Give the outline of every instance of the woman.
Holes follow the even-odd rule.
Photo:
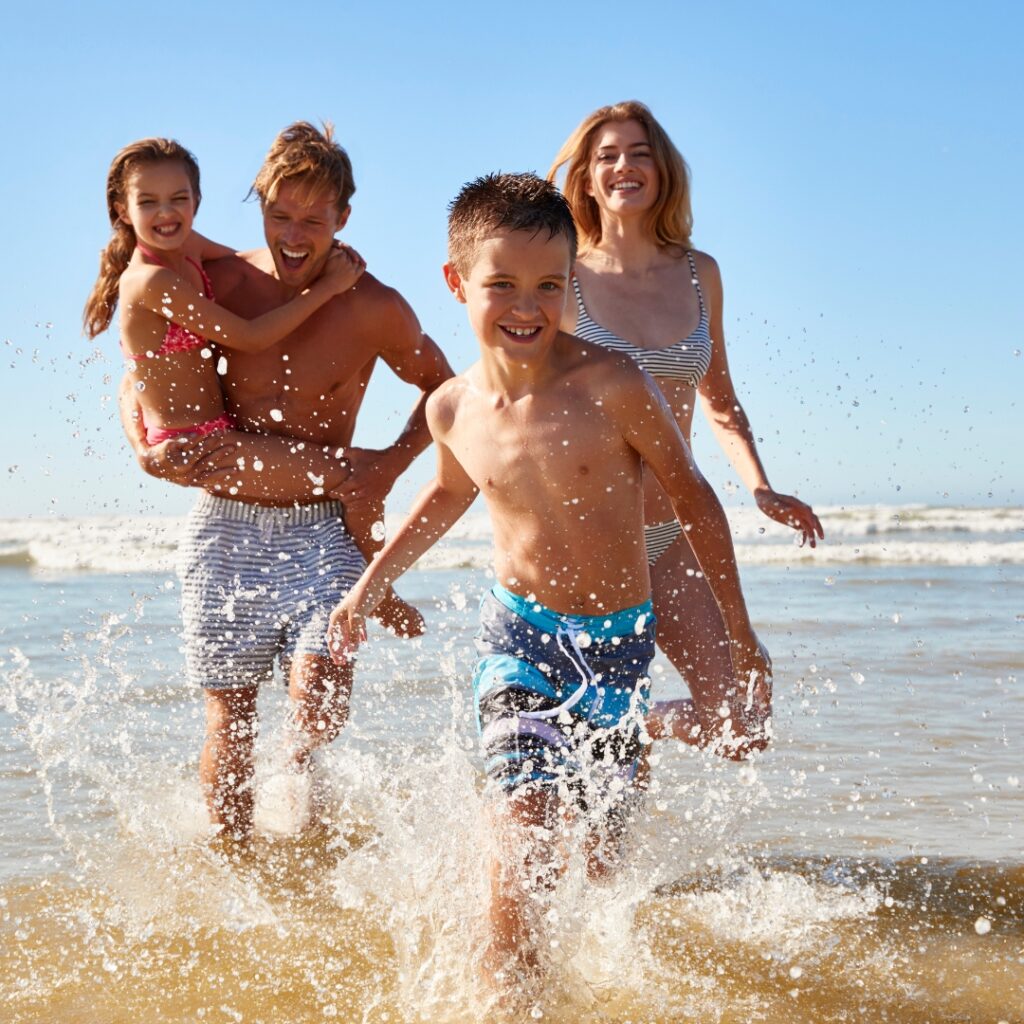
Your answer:
[[[696,394],[718,441],[764,514],[799,531],[813,547],[824,532],[814,510],[796,498],[773,491],[758,455],[749,422],[737,398],[727,362],[723,330],[721,278],[717,264],[709,255],[692,249],[689,174],[685,161],[646,106],[631,101],[601,108],[584,119],[560,150],[548,175],[551,181],[565,167],[564,193],[571,206],[580,236],[580,252],[573,281],[574,301],[568,304],[562,329],[630,356],[656,379],[686,439],[690,439]],[[654,706],[647,726],[653,738],[672,736],[737,759],[767,744],[764,726],[770,712],[770,689],[752,703],[745,688],[734,679],[726,631],[716,603],[662,488],[650,477],[645,482],[646,537],[660,647],[688,683],[693,699],[661,702]]]

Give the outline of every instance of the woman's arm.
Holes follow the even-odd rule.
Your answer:
[[[727,359],[723,325],[723,289],[718,265],[709,255],[697,253],[698,272],[708,306],[712,351],[709,369],[698,389],[705,415],[719,444],[763,513],[773,519],[801,532],[803,541],[815,547],[817,539],[824,537],[822,525],[812,508],[795,497],[776,492],[770,484],[756,447],[753,431],[736,393]]]

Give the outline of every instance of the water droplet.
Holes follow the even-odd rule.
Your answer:
[[[789,976],[794,980],[798,979],[802,976],[803,972],[802,968],[798,966],[792,966],[789,971]]]
[[[830,587],[835,585],[835,578],[832,576],[827,576],[824,580],[824,586]]]
[[[892,614],[891,618],[893,623],[898,625],[901,621],[901,614],[897,612]]]
[[[218,374],[223,376],[227,373],[228,367],[228,360],[222,355],[218,360],[216,369]]]
[[[371,527],[371,537],[376,541],[384,541],[386,534],[385,525],[382,520],[376,520]]]
[[[252,467],[255,471],[260,472],[264,469],[264,465],[261,459],[255,458],[252,463]]]
[[[135,389],[140,392],[144,391],[146,387],[145,381],[137,381],[135,384]]]
[[[283,413],[280,409],[274,408],[269,411],[270,418],[276,422],[281,422],[285,418]]]
[[[991,923],[986,917],[980,917],[975,921],[974,928],[978,935],[987,935],[991,929]]]

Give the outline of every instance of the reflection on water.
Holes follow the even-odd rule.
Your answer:
[[[474,1021],[503,1019],[478,979],[487,838],[467,683],[474,604],[486,580],[463,570],[410,575],[409,595],[425,607],[432,633],[421,642],[372,644],[360,665],[351,726],[320,764],[327,788],[320,827],[301,837],[282,835],[267,808],[251,855],[231,858],[211,840],[194,775],[202,726],[199,695],[181,689],[175,593],[161,577],[32,576],[22,569],[4,571],[0,706],[0,991],[5,1021]],[[1024,979],[1024,860],[1020,853],[1020,646],[1012,627],[1020,568],[905,568],[893,579],[868,566],[829,570],[760,568],[746,572],[752,607],[776,660],[779,742],[759,763],[738,768],[667,742],[654,752],[652,788],[627,870],[609,886],[586,885],[578,857],[543,910],[550,977],[510,1019],[559,1021],[1020,1022]],[[263,697],[257,785],[262,788],[277,748],[284,692],[269,686]],[[680,692],[663,664],[654,681],[664,693]]]

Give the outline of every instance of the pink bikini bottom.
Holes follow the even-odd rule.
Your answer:
[[[152,447],[165,441],[186,435],[193,435],[199,437],[222,431],[234,429],[236,424],[229,413],[223,413],[219,417],[200,424],[179,428],[146,427],[146,440],[148,445]]]

